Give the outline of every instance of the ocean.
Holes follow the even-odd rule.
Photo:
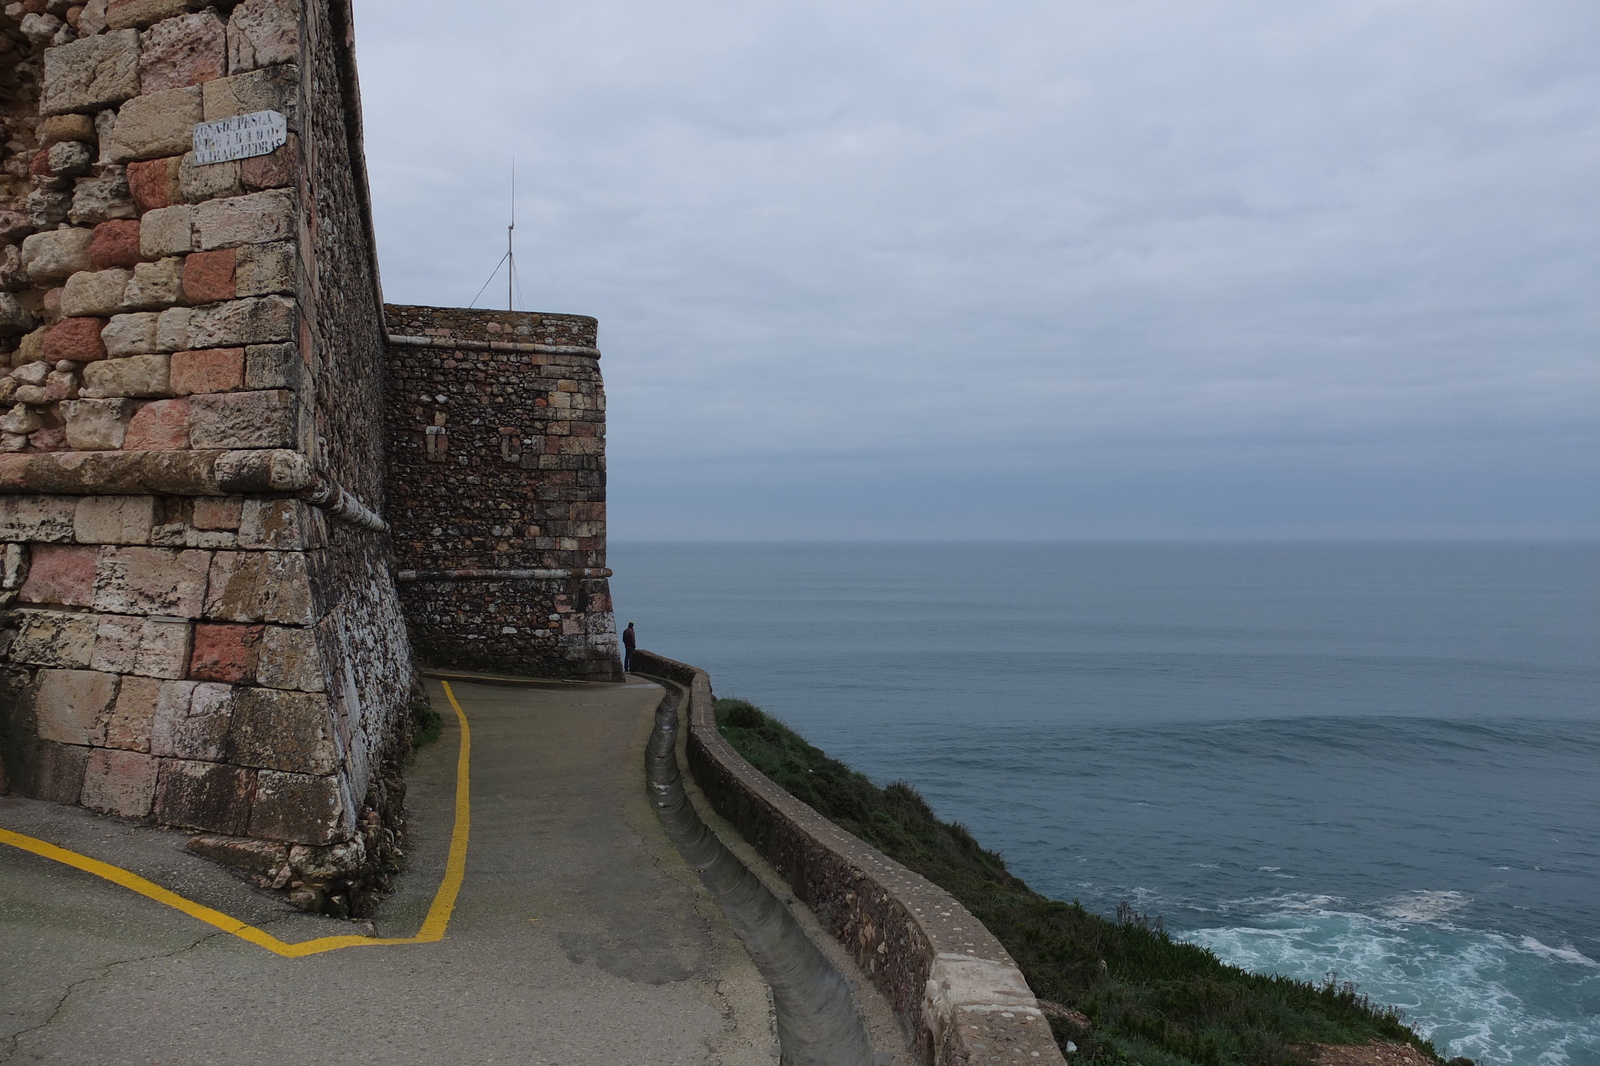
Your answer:
[[[1377,1002],[1394,1005],[1443,1052],[1488,1064],[1600,1066],[1600,545],[1548,543],[832,544],[828,545],[615,544],[610,553],[619,623],[637,622],[641,646],[709,670],[717,694],[751,700],[876,781],[909,780],[944,818],[962,822],[1037,890],[1108,915],[1124,900],[1234,965],[1316,981],[1353,981]]]

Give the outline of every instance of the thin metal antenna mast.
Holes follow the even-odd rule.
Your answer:
[[[508,311],[514,311],[513,288],[515,267],[514,262],[513,237],[515,225],[516,187],[515,156],[512,160],[511,191],[511,220],[508,229]]]

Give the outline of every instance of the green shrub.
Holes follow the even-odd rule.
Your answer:
[[[991,930],[1016,960],[1037,996],[1080,1010],[1093,1024],[1085,1031],[1058,1017],[1050,1020],[1059,1045],[1076,1044],[1072,1062],[1110,1066],[1309,1066],[1309,1044],[1358,1045],[1377,1040],[1410,1043],[1438,1061],[1432,1046],[1401,1023],[1397,1012],[1376,1006],[1348,983],[1317,986],[1279,976],[1254,974],[1226,964],[1205,948],[1172,940],[1161,924],[1123,904],[1116,920],[1092,914],[1080,905],[1045,898],[1008,872],[1000,854],[984,849],[961,824],[940,821],[917,791],[903,781],[880,788],[746,701],[720,698],[715,706],[719,731],[756,768],[829,819],[950,892]]]
[[[413,752],[440,738],[443,728],[442,716],[426,702],[414,701],[409,706],[412,733],[411,742]]]

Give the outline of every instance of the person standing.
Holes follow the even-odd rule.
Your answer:
[[[633,669],[633,663],[636,646],[636,637],[634,623],[630,621],[623,632],[622,637],[624,649],[624,671],[630,673]]]

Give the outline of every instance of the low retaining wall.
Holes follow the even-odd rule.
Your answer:
[[[996,1062],[1065,1063],[1036,1000],[1016,964],[994,936],[946,891],[889,858],[801,803],[754,768],[724,740],[717,729],[710,678],[703,670],[641,650],[634,659],[636,671],[682,683],[689,691],[687,756],[695,779],[720,814],[738,828],[868,974],[915,1037],[918,1053],[932,1066]]]

